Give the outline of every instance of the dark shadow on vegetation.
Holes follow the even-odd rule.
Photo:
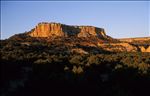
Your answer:
[[[79,62],[85,62],[89,64],[90,65],[88,65],[81,63],[81,65],[74,63],[69,62],[64,56],[53,56],[51,57],[52,61],[45,61],[45,59],[39,60],[35,62],[36,61],[31,59],[17,60],[2,60],[1,70],[2,90],[1,89],[3,96],[57,96],[61,96],[59,95],[66,96],[79,96],[83,95],[92,96],[147,96],[149,93],[150,84],[150,80],[149,69],[142,70],[144,71],[142,72],[147,71],[147,73],[138,73],[142,71],[137,67],[131,67],[133,66],[128,67],[128,65],[124,65],[125,61],[119,62],[123,59],[117,59],[123,57],[121,56],[119,57],[120,54],[116,55],[110,54],[109,56],[107,55],[99,55],[83,56],[79,58],[84,58]],[[143,62],[150,62],[145,59]],[[78,70],[79,66],[81,66],[81,70]],[[71,57],[66,57],[69,58],[73,58],[75,55]],[[75,65],[77,69],[73,69],[74,67]],[[132,54],[127,54],[130,55]],[[94,59],[93,61],[91,60]]]
[[[39,42],[40,43],[35,42],[30,45],[19,44],[18,42],[1,42],[1,63],[0,67],[1,85],[1,96],[61,96],[104,96],[148,96],[150,95],[149,91],[150,87],[150,53],[139,53],[141,52],[133,53],[124,52],[120,53],[113,53],[103,52],[92,47],[86,47],[79,45],[77,45],[78,48],[82,48],[85,50],[96,50],[101,52],[97,54],[89,53],[91,54],[67,54],[62,51],[58,54],[53,54],[48,51],[52,48],[45,43]]]

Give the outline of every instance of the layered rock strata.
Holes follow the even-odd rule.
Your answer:
[[[93,36],[101,38],[103,38],[101,37],[105,38],[108,36],[105,33],[104,29],[103,28],[99,28],[91,26],[71,26],[58,23],[40,23],[36,26],[37,27],[33,29],[31,33],[30,31],[29,35],[32,37],[49,37],[53,36],[60,37],[67,37],[71,36],[84,37],[89,37]]]

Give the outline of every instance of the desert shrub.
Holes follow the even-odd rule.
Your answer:
[[[83,62],[83,57],[79,55],[75,56],[74,56],[68,61],[72,64],[78,65],[82,65],[83,64],[82,60]]]
[[[91,55],[90,57],[89,55],[88,62],[87,62],[90,66],[92,64],[96,64],[97,65],[101,63],[100,61],[100,57],[99,59],[97,55]]]

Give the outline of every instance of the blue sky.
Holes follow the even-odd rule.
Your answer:
[[[102,28],[104,28],[106,32],[106,34],[115,38],[135,37],[139,37],[150,36],[150,18],[149,20],[150,14],[150,2],[148,1],[95,1],[44,1],[1,1],[1,39],[5,39],[15,34],[22,33],[26,31],[30,31],[33,28],[40,22],[57,22],[66,24],[71,25],[90,25]]]

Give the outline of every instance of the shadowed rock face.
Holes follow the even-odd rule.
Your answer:
[[[31,33],[30,31],[29,35],[32,37],[49,37],[53,36],[60,37],[67,37],[71,36],[84,37],[89,37],[93,36],[101,38],[105,38],[107,37],[103,28],[98,28],[91,26],[71,26],[58,23],[40,23],[36,26],[36,29],[35,27]]]

